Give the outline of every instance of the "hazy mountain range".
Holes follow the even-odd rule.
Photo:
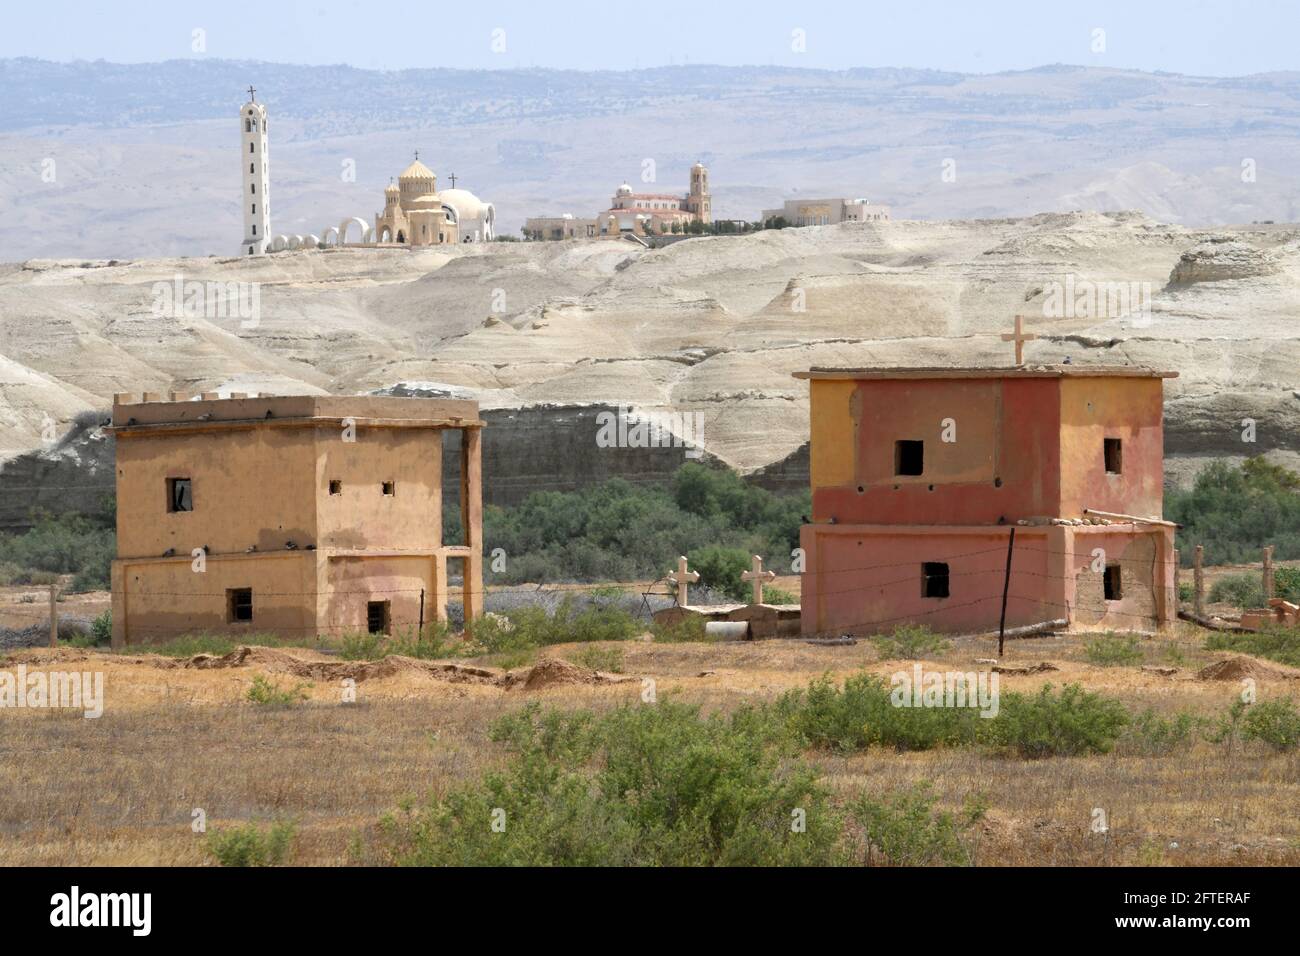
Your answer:
[[[530,214],[594,214],[624,179],[647,191],[684,192],[688,165],[700,158],[711,166],[717,217],[754,219],[762,208],[801,194],[865,196],[891,204],[896,218],[946,219],[1021,216],[1045,211],[1138,209],[1157,220],[1197,226],[1300,219],[1300,171],[1296,162],[1300,115],[1300,72],[1221,79],[1064,66],[982,76],[891,68],[835,71],[687,66],[621,72],[410,70],[392,72],[194,59],[142,65],[12,59],[0,61],[5,98],[0,110],[0,259],[234,254],[241,233],[236,111],[250,82],[271,111],[273,231],[313,234],[351,214],[370,219],[382,203],[382,188],[408,163],[414,150],[441,176],[496,203],[501,231],[514,232]],[[642,181],[647,159],[654,162],[654,183]]]

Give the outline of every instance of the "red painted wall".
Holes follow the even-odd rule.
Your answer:
[[[814,520],[844,523],[962,525],[1012,523],[1023,517],[1055,514],[1060,493],[1059,449],[1060,425],[1058,381],[1054,379],[940,380],[868,380],[857,383],[855,401],[858,418],[854,485],[813,489]],[[926,471],[918,478],[892,476],[896,440],[922,438],[926,447]],[[957,441],[949,446],[941,441],[942,421],[950,418],[955,422]],[[819,414],[815,397],[811,414]],[[945,472],[960,476],[952,481]]]

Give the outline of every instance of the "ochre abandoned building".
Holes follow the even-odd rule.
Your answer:
[[[449,560],[463,564],[463,602],[467,620],[480,614],[482,588],[481,425],[476,401],[364,397],[189,397],[173,392],[171,402],[152,394],[115,396],[112,422],[116,443],[118,557],[112,568],[113,647],[157,641],[185,633],[243,634],[269,632],[308,638],[362,632],[394,632],[446,617]],[[443,438],[450,429],[461,430],[459,492],[464,541],[443,545]]]
[[[807,563],[801,582],[803,633],[874,633],[912,622],[946,634],[998,630],[1005,582],[1007,628],[1063,619],[1072,627],[1152,631],[1176,617],[1174,527],[1161,521],[1163,486],[1163,379],[1177,374],[1142,368],[1063,365],[1013,368],[813,369],[796,376],[810,380],[812,520],[800,532]],[[1009,580],[1006,573],[1010,528],[1016,529]]]

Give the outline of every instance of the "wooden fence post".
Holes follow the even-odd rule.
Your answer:
[[[1268,545],[1263,548],[1263,588],[1265,603],[1270,599],[1274,597],[1274,577],[1273,560],[1274,546]]]
[[[58,627],[56,601],[57,599],[57,584],[51,583],[49,587],[50,632],[49,639],[49,646],[53,648],[57,647],[58,641]]]
[[[1194,574],[1194,612],[1198,618],[1204,618],[1204,610],[1203,606],[1204,600],[1203,555],[1203,545],[1195,545],[1193,570]]]
[[[1179,549],[1173,549],[1174,584],[1173,604],[1174,612],[1174,616],[1176,619],[1180,604],[1180,587],[1181,583],[1180,554]]]

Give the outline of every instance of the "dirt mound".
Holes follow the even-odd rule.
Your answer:
[[[1197,680],[1236,681],[1247,678],[1262,679],[1300,679],[1300,673],[1293,669],[1265,664],[1248,657],[1234,657],[1221,660],[1207,666],[1197,673]]]
[[[637,679],[629,676],[610,674],[589,669],[562,659],[552,658],[544,658],[525,673],[513,678],[507,685],[519,683],[524,691],[534,691],[562,685],[585,685],[628,682]]]
[[[291,652],[274,648],[241,646],[225,655],[198,654],[181,664],[186,668],[212,669],[256,666],[270,673],[284,673],[299,678],[324,681],[352,679],[358,682],[392,676],[398,673],[415,671],[457,683],[467,682],[499,685],[505,676],[501,671],[452,663],[427,661],[401,656],[390,656],[378,661],[347,661],[328,659],[309,651]],[[155,665],[164,668],[177,665],[159,660]]]
[[[997,665],[990,668],[994,672],[1010,676],[1020,676],[1060,670],[1055,664],[1044,660],[1034,664],[1020,665]]]

